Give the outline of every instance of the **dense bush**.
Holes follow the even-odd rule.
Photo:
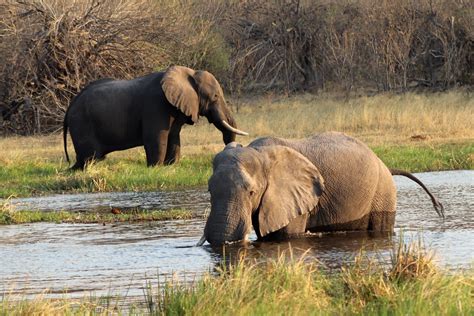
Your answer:
[[[472,1],[454,0],[397,0],[391,1],[357,0],[334,1],[330,0],[231,1],[101,0],[0,0],[0,132],[26,134],[55,131],[60,128],[64,112],[73,96],[90,81],[103,77],[132,78],[176,63],[213,72],[229,91],[242,92],[276,89],[289,93],[302,90],[311,91],[339,89],[348,92],[356,88],[370,89],[375,91],[404,90],[420,86],[435,89],[444,89],[458,85],[472,85],[474,81],[474,29]]]
[[[436,88],[447,88],[457,84],[473,84],[474,12],[472,1],[454,1],[450,0],[428,1],[397,0],[391,1],[360,0],[332,1],[313,1],[294,0],[290,1],[247,1],[243,4],[235,4],[231,11],[233,18],[228,19],[223,30],[233,49],[233,77],[240,80],[245,88],[249,84],[262,84],[265,89],[276,85],[283,86],[288,91],[314,89],[337,85],[347,91],[355,87],[369,87],[381,90],[405,89],[420,85]]]
[[[222,43],[211,29],[212,23],[205,20],[202,15],[212,16],[214,12],[203,7],[193,10],[191,4],[169,1],[139,0],[131,1],[109,0],[28,0],[11,0],[0,3],[0,35],[2,39],[0,46],[0,115],[3,131],[26,134],[53,131],[60,128],[65,111],[72,97],[91,80],[106,77],[122,78],[127,79],[148,73],[156,69],[162,69],[173,63],[199,67],[214,68],[219,71],[224,71],[223,66],[216,63],[216,57],[209,61],[204,58],[208,53],[222,51]]]

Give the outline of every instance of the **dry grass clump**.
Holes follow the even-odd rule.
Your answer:
[[[399,241],[398,246],[391,254],[391,268],[387,276],[392,280],[400,281],[414,279],[426,278],[436,273],[436,268],[433,262],[433,254],[426,251],[420,239],[417,244],[414,242],[407,244],[400,242]],[[403,239],[401,235],[400,240]]]
[[[17,295],[8,295],[0,300],[0,315],[14,315],[19,316],[42,315],[114,315],[117,313],[118,307],[115,302],[108,298],[98,298],[92,297],[89,299],[55,299],[49,298],[44,294],[40,294],[31,299],[26,299]]]
[[[161,314],[171,314],[181,315],[185,314],[202,315],[209,315],[218,310],[222,315],[307,315],[319,310],[323,310],[330,305],[330,298],[324,289],[331,284],[320,271],[316,264],[305,262],[304,257],[296,259],[286,253],[282,253],[277,259],[269,259],[264,262],[249,261],[242,257],[233,265],[224,264],[217,268],[218,276],[209,274],[204,276],[202,280],[198,281],[193,285],[181,285],[176,281],[169,282],[164,288],[154,291],[150,288],[147,294],[148,301],[155,300],[154,308],[150,311]]]
[[[10,196],[5,199],[1,201],[0,202],[0,223],[9,223],[13,222],[13,220],[16,214],[14,209],[10,201],[13,196]]]

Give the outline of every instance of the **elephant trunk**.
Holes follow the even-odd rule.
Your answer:
[[[239,241],[245,239],[250,230],[250,219],[242,218],[238,215],[243,213],[242,211],[234,208],[223,207],[223,208],[216,206],[212,208],[204,230],[204,238],[212,245],[220,245],[228,242]]]
[[[242,135],[249,135],[245,132],[237,129],[237,125],[226,106],[218,107],[212,108],[208,117],[208,120],[215,125],[217,129],[221,131],[223,135],[223,140],[225,144],[229,143],[234,142],[237,134]]]

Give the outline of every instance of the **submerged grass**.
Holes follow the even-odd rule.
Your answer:
[[[474,278],[472,270],[454,273],[448,273],[439,269],[433,264],[431,254],[422,249],[419,244],[402,245],[392,250],[391,261],[386,264],[374,261],[363,254],[358,254],[353,263],[337,271],[327,272],[316,263],[284,253],[278,258],[262,262],[250,261],[243,258],[235,264],[229,265],[224,264],[213,274],[209,274],[192,284],[179,284],[177,280],[155,288],[149,286],[140,305],[145,309],[137,310],[135,306],[128,309],[117,307],[112,312],[127,314],[131,313],[160,315],[345,315],[471,315],[474,311],[472,303],[472,293],[474,289]],[[111,312],[110,305],[75,302],[76,306],[69,300],[23,300],[16,302],[6,296],[0,303],[0,314],[21,314],[25,311],[41,314],[48,314],[52,312],[72,314],[80,313],[97,314],[106,314]]]
[[[240,137],[236,139],[245,145],[260,136],[276,136],[290,138],[300,138],[325,131],[338,130],[359,138],[369,145],[389,167],[404,169],[412,172],[461,169],[474,169],[474,129],[472,123],[474,116],[474,99],[471,93],[464,91],[450,91],[445,93],[423,94],[410,93],[399,95],[390,94],[384,95],[355,97],[347,100],[334,95],[303,95],[288,98],[270,95],[256,98],[235,100],[232,106],[240,128],[251,133],[250,138]],[[201,121],[197,126],[186,126],[182,131],[183,158],[177,165],[146,168],[144,149],[140,148],[111,153],[106,160],[92,165],[84,172],[67,172],[68,165],[63,161],[62,135],[0,138],[0,199],[13,195],[18,197],[66,192],[135,191],[147,191],[161,189],[173,189],[205,185],[211,173],[211,162],[213,155],[223,149],[221,134],[213,126]],[[69,138],[69,153],[74,152]]]
[[[123,210],[119,211],[115,210],[108,212],[84,212],[62,211],[57,212],[39,211],[19,211],[4,209],[0,208],[0,225],[19,224],[41,222],[66,223],[103,223],[128,222],[153,221],[161,221],[183,219],[190,219],[197,216],[191,211],[183,209],[159,210]]]

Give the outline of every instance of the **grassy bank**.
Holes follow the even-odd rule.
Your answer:
[[[291,138],[302,138],[312,134],[330,130],[342,131],[359,138],[367,143],[389,167],[406,169],[412,172],[439,170],[474,169],[474,129],[471,124],[474,114],[474,97],[465,91],[451,91],[446,93],[363,96],[346,100],[335,95],[304,95],[288,98],[276,96],[232,100],[231,103],[240,128],[250,132],[250,137],[238,137],[238,141],[245,145],[257,137],[270,135]],[[110,154],[105,161],[90,166],[86,172],[71,173],[67,171],[68,165],[64,162],[61,135],[38,137],[12,137],[0,139],[0,197],[40,195],[65,192],[137,191],[180,188],[205,185],[211,173],[210,163],[214,154],[223,148],[221,134],[212,126],[202,120],[197,126],[186,126],[182,132],[183,160],[177,165],[153,168],[146,168],[144,150],[139,148]],[[69,138],[69,152],[74,152]]]
[[[317,264],[305,262],[304,258],[298,259],[283,255],[278,258],[261,263],[249,262],[244,259],[232,266],[222,266],[216,275],[209,274],[192,285],[180,285],[176,281],[157,288],[149,286],[141,301],[134,306],[122,307],[117,298],[97,298],[85,300],[58,300],[46,299],[41,296],[34,300],[15,300],[7,295],[0,302],[0,314],[92,314],[105,315],[110,313],[168,315],[213,315],[217,312],[221,315],[348,315],[356,314],[371,315],[473,315],[472,296],[474,278],[472,270],[455,273],[447,273],[435,267],[430,256],[423,250],[413,245],[405,245],[393,250],[390,262],[384,267],[360,254],[352,264],[332,273],[324,272]]]

